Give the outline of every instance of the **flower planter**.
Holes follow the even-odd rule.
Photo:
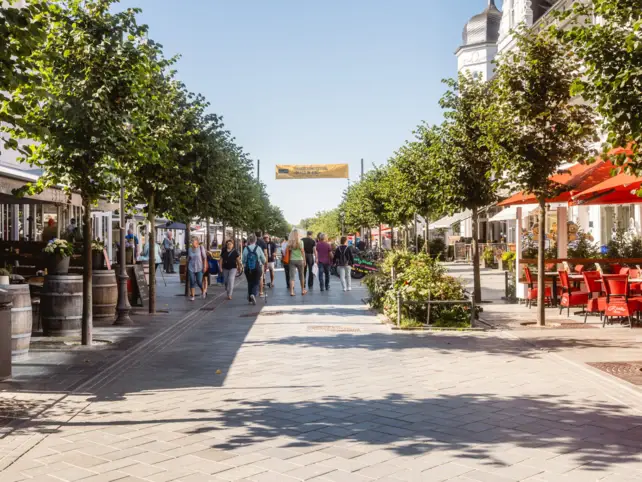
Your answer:
[[[104,270],[105,268],[105,264],[104,253],[101,251],[92,251],[92,266],[93,270]]]
[[[50,256],[49,257],[48,269],[47,273],[53,275],[68,274],[69,270],[70,258],[71,257],[58,255]]]

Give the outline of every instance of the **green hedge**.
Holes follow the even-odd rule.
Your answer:
[[[380,272],[366,277],[364,281],[369,290],[371,306],[385,314],[391,319],[396,320],[397,314],[397,295],[401,294],[403,299],[409,301],[426,301],[430,292],[431,300],[462,300],[466,298],[463,285],[461,281],[447,274],[445,267],[436,260],[423,253],[417,254],[407,251],[401,250],[390,252],[384,259]],[[432,305],[430,316],[431,325],[442,327],[468,327],[470,322],[470,307],[462,305]],[[427,318],[426,306],[404,306],[402,310],[402,326],[418,326],[425,323]],[[392,281],[391,270],[394,266],[397,280]]]

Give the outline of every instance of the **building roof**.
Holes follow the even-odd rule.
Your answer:
[[[488,0],[488,6],[483,12],[471,18],[464,28],[462,37],[463,39],[463,46],[473,45],[487,43],[496,43],[499,38],[499,34],[502,12],[495,6],[495,0]]]

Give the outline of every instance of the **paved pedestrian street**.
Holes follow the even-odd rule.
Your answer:
[[[11,462],[0,475],[0,481],[226,481],[282,482],[308,480],[321,482],[398,481],[545,481],[642,480],[642,422],[636,397],[585,371],[500,332],[393,333],[360,301],[366,294],[360,286],[344,294],[335,277],[330,291],[291,298],[282,283],[269,292],[268,305],[248,306],[243,299],[244,285],[240,286],[232,303],[210,299],[193,302],[201,310],[185,317],[135,353],[127,356],[0,441],[0,455]]]

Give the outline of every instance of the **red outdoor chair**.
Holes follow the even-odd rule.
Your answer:
[[[584,311],[589,299],[589,292],[580,291],[571,287],[568,272],[561,270],[563,271],[559,271],[560,281],[562,290],[562,294],[560,304],[560,315],[565,307],[567,308],[567,316],[570,316],[570,307],[577,306],[582,306]]]
[[[602,282],[600,282],[601,274],[597,271],[589,271],[583,273],[584,280],[589,297],[585,312],[585,324],[589,313],[599,313],[601,320],[606,308],[606,297],[602,295]]]
[[[535,281],[533,279],[532,274],[529,268],[525,266],[524,271],[528,288],[527,291],[527,298],[526,296],[527,305],[529,308],[533,305],[533,301],[537,302],[538,294],[538,289],[535,285]],[[545,287],[545,299],[550,303],[552,296],[552,290],[550,286]]]
[[[630,269],[631,268],[625,267],[621,267],[618,272],[614,271],[614,274],[627,275],[629,275]],[[617,266],[619,265],[615,265],[613,266]]]
[[[584,265],[577,264],[579,265],[575,265],[574,270],[575,273],[578,274],[583,274],[584,270]]]
[[[613,264],[611,265],[610,266],[610,272],[613,274],[620,274],[620,269],[621,271],[622,267],[620,264]]]
[[[629,283],[630,293],[634,296],[639,296],[642,292],[642,283],[637,282],[635,283]],[[629,271],[629,277],[633,279],[640,279],[640,270],[631,268]]]
[[[637,313],[639,309],[639,303],[638,299],[630,298],[628,275],[603,275],[603,283],[606,294],[606,307],[603,322],[603,328],[609,321],[609,319],[614,317],[627,318],[632,329],[633,325],[633,315],[637,317]]]

